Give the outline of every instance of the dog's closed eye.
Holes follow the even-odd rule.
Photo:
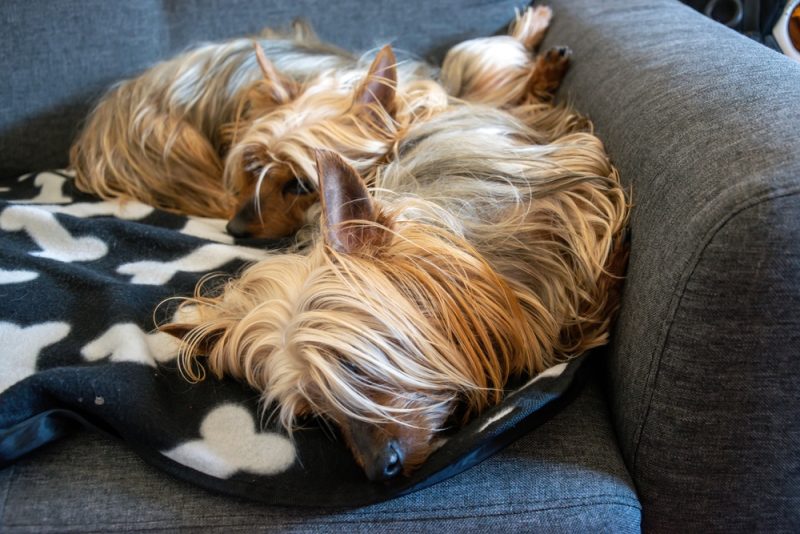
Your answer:
[[[309,183],[299,178],[295,177],[286,182],[283,187],[282,191],[284,195],[293,195],[297,196],[306,195],[312,193],[314,190]]]

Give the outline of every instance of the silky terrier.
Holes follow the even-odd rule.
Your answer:
[[[383,480],[415,471],[442,442],[443,431],[501,401],[510,378],[531,375],[607,342],[625,259],[622,237],[629,208],[616,171],[587,121],[566,108],[531,102],[523,120],[493,106],[457,106],[412,125],[397,146],[394,158],[375,167],[372,189],[345,159],[329,151],[314,151],[321,203],[321,221],[309,245],[292,253],[274,253],[245,270],[237,280],[210,279],[199,284],[193,297],[181,300],[181,322],[162,325],[160,329],[181,338],[181,367],[190,379],[231,376],[261,391],[263,403],[291,433],[305,416],[319,416],[335,424],[370,480]]]
[[[537,56],[533,54],[550,21],[550,8],[536,7],[519,14],[507,35],[468,41],[453,48],[445,58],[441,72],[422,62],[408,59],[398,63],[391,47],[383,47],[369,63],[319,40],[307,24],[297,23],[289,34],[267,30],[257,39],[240,39],[202,46],[155,66],[137,78],[120,83],[105,96],[91,114],[70,153],[78,188],[105,198],[131,198],[165,210],[191,215],[229,219],[228,231],[236,237],[278,238],[293,235],[298,229],[318,218],[318,181],[313,154],[315,149],[335,150],[371,185],[378,165],[386,161],[410,127],[464,101],[511,108],[556,89],[570,59],[566,49],[553,49]]]

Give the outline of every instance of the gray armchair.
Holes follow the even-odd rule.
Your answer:
[[[273,507],[219,496],[174,480],[146,465],[120,443],[86,433],[60,441],[0,471],[0,531],[11,532],[197,529],[201,530],[380,531],[638,531],[800,531],[800,117],[800,66],[672,0],[548,0],[555,13],[544,47],[563,43],[574,50],[574,62],[559,93],[591,118],[632,194],[631,255],[620,317],[602,366],[579,397],[550,421],[482,464],[442,483],[395,500],[355,510]],[[26,171],[65,165],[69,141],[92,101],[105,86],[195,42],[252,32],[302,15],[312,21],[322,37],[349,48],[365,48],[391,37],[397,46],[437,58],[453,42],[498,31],[523,2],[358,2],[214,0],[136,2],[13,0],[0,6],[4,47],[0,68],[7,83],[0,85],[0,171],[4,180]]]

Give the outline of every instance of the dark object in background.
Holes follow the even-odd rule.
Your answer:
[[[800,0],[791,0],[782,11],[779,18],[772,31],[772,35],[783,53],[799,62],[800,62]]]
[[[794,2],[783,0],[681,0],[686,4],[715,20],[779,52],[783,52],[772,34],[774,26],[780,17],[783,9]]]

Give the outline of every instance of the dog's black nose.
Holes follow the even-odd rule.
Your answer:
[[[237,218],[233,218],[227,223],[226,228],[227,233],[234,237],[243,238],[250,237],[251,233],[246,224]]]
[[[401,473],[403,468],[403,457],[402,450],[398,443],[394,440],[390,440],[383,449],[375,454],[372,464],[367,466],[366,473],[369,479],[374,481],[383,480],[388,480],[395,477]]]
[[[402,455],[395,441],[391,441],[388,446],[386,452],[383,470],[384,478],[392,478],[399,474],[402,470],[403,465],[402,460]]]

